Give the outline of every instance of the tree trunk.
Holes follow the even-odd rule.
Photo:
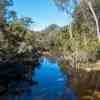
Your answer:
[[[91,2],[89,0],[88,2],[88,6],[93,16],[94,20],[96,24],[97,37],[99,42],[100,42],[100,32],[99,23],[98,19],[94,10]]]

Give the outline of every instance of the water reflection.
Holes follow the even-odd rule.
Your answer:
[[[72,89],[70,88],[69,87],[67,81],[67,76],[62,73],[60,68],[58,64],[55,62],[51,62],[49,59],[44,58],[40,59],[40,65],[35,66],[37,67],[37,68],[33,70],[32,79],[34,84],[32,85],[31,85],[27,82],[24,80],[16,81],[12,81],[10,85],[9,83],[8,89],[9,87],[7,97],[5,96],[0,98],[0,100],[12,100],[16,99],[25,100],[77,100],[77,98],[74,93]]]

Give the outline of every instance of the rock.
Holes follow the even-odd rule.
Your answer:
[[[79,54],[78,52],[77,61],[79,62],[83,62],[92,61],[92,62],[96,61],[96,54],[94,53],[81,52]]]
[[[96,63],[96,64],[100,64],[100,60],[99,59]]]

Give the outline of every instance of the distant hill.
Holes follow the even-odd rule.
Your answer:
[[[50,25],[43,30],[41,31],[44,32],[53,32],[56,31],[54,32],[60,31],[61,27],[60,26],[55,24],[52,24]]]

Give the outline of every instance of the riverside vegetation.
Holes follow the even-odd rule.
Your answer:
[[[19,62],[24,60],[34,59],[38,59],[43,52],[53,55],[58,61],[62,67],[63,70],[68,73],[69,77],[69,82],[72,87],[76,90],[77,95],[80,95],[80,99],[83,100],[100,100],[100,47],[100,1],[98,0],[53,0],[56,6],[66,13],[67,14],[72,17],[72,22],[69,24],[63,27],[59,27],[58,25],[54,24],[53,24],[49,26],[41,32],[36,32],[29,29],[30,25],[35,23],[36,22],[32,21],[31,17],[23,17],[19,18],[17,15],[16,11],[10,10],[9,11],[9,7],[13,5],[13,1],[11,0],[0,0],[0,63],[13,62]],[[70,1],[74,4],[72,13],[67,7],[71,6]]]

